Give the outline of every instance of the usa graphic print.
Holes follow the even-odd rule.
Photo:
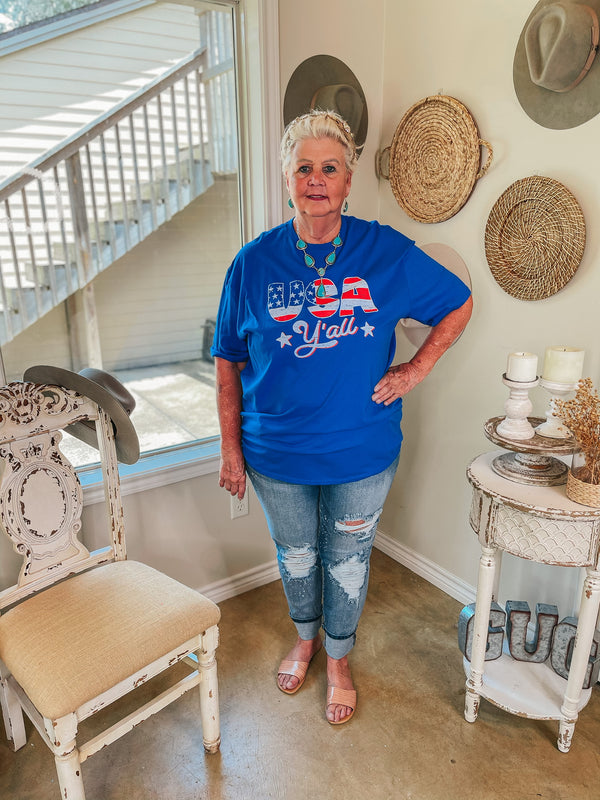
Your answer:
[[[305,292],[303,283],[299,281],[290,282],[289,293],[289,302],[285,306],[284,293],[284,283],[273,283],[269,285],[268,294],[268,307],[271,317],[278,322],[285,322],[296,318],[300,312],[304,303]]]
[[[277,322],[284,323],[294,321],[290,332],[282,331],[276,340],[281,348],[290,347],[297,358],[311,357],[317,350],[328,349],[336,346],[341,338],[362,333],[364,337],[373,337],[375,328],[366,321],[359,328],[354,315],[356,308],[364,314],[369,314],[379,311],[373,301],[368,284],[363,278],[353,276],[344,278],[341,297],[334,282],[326,278],[317,279],[305,287],[302,281],[296,280],[289,283],[287,297],[285,283],[275,282],[268,285],[267,307],[271,318]],[[304,307],[314,320],[314,326],[307,320],[297,320]],[[342,321],[338,324],[331,319],[337,313]],[[324,296],[317,296],[317,290],[321,286],[324,290]]]

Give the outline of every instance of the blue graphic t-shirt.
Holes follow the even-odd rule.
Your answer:
[[[466,301],[470,292],[463,282],[415,246],[412,240],[390,227],[344,215],[340,233],[343,243],[323,278],[305,264],[291,220],[263,234],[242,248],[227,271],[217,319],[212,355],[234,362],[248,362],[241,375],[243,393],[242,412],[242,445],[245,459],[256,471],[286,482],[317,485],[350,482],[374,475],[388,467],[397,456],[401,443],[402,399],[384,407],[371,399],[374,388],[392,362],[395,350],[395,329],[399,319],[407,317],[432,326]],[[307,252],[315,258],[316,267],[323,267],[333,245],[308,245]]]

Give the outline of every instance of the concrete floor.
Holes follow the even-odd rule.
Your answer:
[[[276,668],[294,637],[279,581],[222,602],[221,644],[217,652],[220,678],[222,737],[221,753],[212,756],[203,754],[195,693],[184,697],[84,763],[83,771],[88,800],[309,800],[313,798],[388,800],[597,800],[600,796],[600,700],[598,686],[578,722],[570,754],[561,754],[556,747],[558,722],[528,720],[507,714],[483,701],[478,721],[471,725],[463,719],[464,675],[455,636],[460,604],[378,551],[373,552],[370,592],[351,659],[359,706],[351,723],[335,728],[324,720],[324,702],[326,687],[324,651],[316,656],[303,689],[293,696],[285,696],[275,686]],[[0,733],[0,799],[5,800],[59,800],[52,756],[30,726],[27,746],[13,754]],[[103,712],[108,723],[115,709]]]

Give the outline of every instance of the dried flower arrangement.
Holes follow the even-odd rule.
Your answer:
[[[573,435],[584,458],[584,464],[577,469],[574,473],[578,480],[595,485],[600,484],[600,399],[596,390],[593,386],[591,378],[580,379],[575,396],[568,401],[556,400],[555,414],[562,419]]]

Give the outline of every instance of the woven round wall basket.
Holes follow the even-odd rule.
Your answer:
[[[571,279],[578,267],[584,251],[586,237],[584,217],[580,207],[572,193],[558,181],[543,176],[533,176],[516,181],[503,193],[493,207],[488,219],[485,232],[485,253],[492,275],[503,290],[516,298],[526,300],[539,300],[555,294]]]
[[[457,100],[449,96],[437,95],[420,100],[408,110],[397,127],[390,147],[389,162],[389,177],[391,188],[398,203],[411,218],[424,223],[441,222],[455,215],[467,201],[477,180],[489,169],[493,155],[490,144],[479,138],[478,128],[467,108]],[[481,167],[481,149],[484,145],[488,151],[486,162]]]

